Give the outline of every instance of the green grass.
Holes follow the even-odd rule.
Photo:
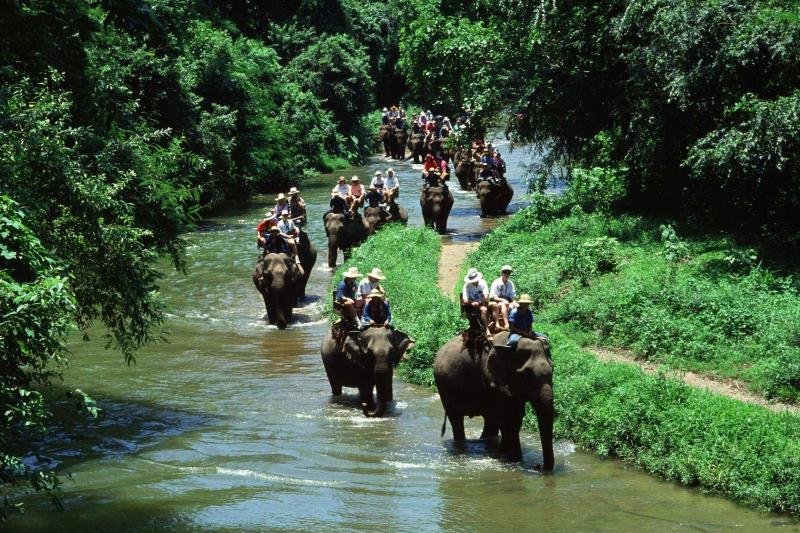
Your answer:
[[[683,280],[666,286],[647,280],[669,266],[651,252],[662,246],[655,235],[656,225],[632,218],[613,220],[581,215],[542,224],[530,212],[523,212],[484,240],[470,260],[490,276],[503,262],[513,262],[518,288],[537,294],[539,306],[547,306],[536,327],[551,337],[555,362],[556,434],[602,456],[614,456],[661,477],[729,497],[752,506],[800,515],[800,419],[694,389],[665,376],[649,376],[633,365],[600,362],[578,344],[577,339],[599,340],[599,335],[580,329],[583,320],[565,320],[566,302],[586,297],[605,286],[612,302],[633,291],[611,282],[635,263],[641,286],[649,284],[668,292],[684,287]],[[456,304],[439,293],[436,283],[440,238],[428,229],[389,227],[369,239],[342,268],[356,264],[362,272],[378,265],[387,273],[386,287],[397,326],[418,339],[410,360],[401,365],[401,376],[413,382],[432,385],[432,361],[438,348],[464,327]],[[569,253],[582,254],[615,264],[591,265],[591,261],[575,261]],[[584,241],[614,236],[618,244],[603,240],[582,248]],[[753,283],[751,273],[731,283]],[[677,267],[690,269],[697,254]],[[527,426],[535,430],[535,418],[527,417]],[[786,299],[785,290],[770,293]],[[646,300],[657,290],[644,290]],[[690,247],[693,255],[700,250],[693,243]],[[700,292],[700,297],[713,299],[711,294]],[[613,248],[610,254],[600,246]]]
[[[350,165],[349,161],[344,157],[334,156],[327,154],[322,154],[320,160],[319,165],[321,172],[331,172],[348,168]]]

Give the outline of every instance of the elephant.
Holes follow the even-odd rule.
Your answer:
[[[405,129],[395,128],[391,143],[391,157],[395,159],[404,160],[405,158],[406,145],[408,137],[408,133]]]
[[[302,274],[297,285],[296,298],[305,298],[305,291],[307,284],[309,278],[317,259],[317,250],[315,246],[311,241],[305,231],[300,231],[299,239],[297,244],[300,261],[302,269]]]
[[[476,194],[480,204],[481,210],[481,217],[496,215],[501,215],[506,213],[506,209],[513,196],[513,189],[505,179],[482,179],[477,183],[476,190]]]
[[[384,149],[385,157],[390,157],[392,153],[391,148],[392,138],[393,140],[392,132],[393,128],[389,125],[381,125],[379,131],[379,139],[382,144]]]
[[[447,227],[447,221],[454,202],[454,198],[448,187],[441,186],[423,188],[420,197],[420,204],[425,225],[433,228],[441,234],[445,234]]]
[[[475,176],[477,167],[475,161],[468,157],[457,161],[454,172],[459,182],[461,189],[467,191],[475,189]]]
[[[525,402],[530,402],[536,412],[543,453],[543,471],[552,471],[554,467],[553,436],[553,423],[554,415],[552,378],[553,368],[548,345],[544,339],[521,338],[515,350],[505,347],[509,332],[502,332],[495,335],[493,342],[467,342],[460,336],[453,339],[440,348],[435,358],[433,368],[435,381],[445,412],[445,421],[450,420],[455,441],[462,443],[465,439],[463,416],[482,416],[484,420],[482,439],[496,438],[499,430],[501,437],[501,448],[511,461],[521,461],[522,455],[519,434],[525,410]],[[442,437],[446,429],[443,423]]]
[[[424,135],[420,133],[415,133],[410,136],[408,143],[408,147],[413,158],[413,162],[417,164],[421,163],[426,153],[425,148]]]
[[[380,207],[365,207],[363,218],[367,226],[369,235],[374,234],[380,227],[386,223],[388,218],[385,210]]]
[[[333,269],[336,265],[337,252],[340,248],[346,256],[348,255],[351,248],[360,244],[368,237],[368,229],[366,223],[359,213],[355,213],[352,218],[348,218],[344,213],[340,213],[329,211],[323,217],[324,226],[328,240],[328,266]]]
[[[392,217],[391,220],[392,223],[398,223],[403,225],[407,225],[408,221],[408,210],[392,200],[389,204],[389,211]]]
[[[342,386],[358,388],[362,410],[367,417],[381,417],[385,412],[388,404],[393,398],[392,383],[393,369],[413,346],[415,342],[406,334],[390,327],[380,326],[367,328],[363,331],[351,331],[347,333],[343,343],[334,338],[332,330],[328,331],[321,346],[321,356],[333,395],[342,395]],[[377,403],[373,397],[373,389],[377,390]]]
[[[270,253],[263,256],[257,264],[252,276],[253,282],[263,298],[270,324],[276,324],[279,329],[285,329],[292,316],[293,307],[296,302],[298,286],[303,273],[301,268],[289,254],[281,253]]]

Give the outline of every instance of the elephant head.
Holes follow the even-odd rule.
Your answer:
[[[367,417],[379,417],[383,415],[388,404],[392,399],[392,387],[393,369],[403,357],[407,351],[413,347],[414,341],[405,333],[386,327],[372,327],[360,332],[351,332],[345,342],[344,347],[345,356],[364,371],[366,386],[360,387],[362,410]],[[373,399],[372,392],[373,384],[377,392],[377,403]]]
[[[255,285],[263,298],[269,322],[281,329],[285,328],[292,317],[292,310],[296,300],[296,287],[299,281],[301,273],[293,258],[286,254],[280,253],[271,253],[265,255],[258,263],[252,277]]]
[[[425,224],[435,229],[441,234],[446,233],[447,220],[454,201],[452,194],[447,187],[430,187],[421,191],[420,204]]]
[[[536,412],[542,445],[544,460],[543,469],[548,472],[554,468],[553,440],[553,387],[552,383],[553,369],[549,345],[546,340],[539,338],[535,339],[521,338],[515,350],[504,347],[508,337],[507,331],[494,336],[494,345],[486,361],[485,378],[490,382],[489,387],[498,389],[508,396],[530,402]]]
[[[505,213],[508,205],[513,197],[513,190],[505,179],[495,180],[491,180],[481,179],[476,186],[476,195],[479,201],[482,216],[493,215],[497,215]]]
[[[367,225],[369,234],[374,234],[386,221],[386,213],[381,207],[365,207],[363,218]]]
[[[347,253],[351,247],[358,245],[365,240],[368,234],[367,227],[363,218],[359,214],[352,218],[348,218],[342,213],[327,212],[324,216],[323,220],[325,229],[328,239],[328,266],[333,269],[336,264],[337,251],[340,249]]]
[[[471,158],[467,157],[462,159],[457,163],[454,171],[458,180],[462,190],[472,190],[475,186],[474,182],[475,164]]]
[[[394,137],[392,145],[392,157],[396,159],[405,159],[406,144],[408,136],[407,132],[403,129],[397,128],[394,132]]]

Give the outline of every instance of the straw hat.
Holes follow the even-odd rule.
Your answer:
[[[394,173],[394,170],[392,168],[388,168],[390,169],[387,169],[387,174],[390,173]]]
[[[379,170],[378,170],[373,174],[376,176],[381,176],[382,174],[383,173]]]
[[[343,176],[339,176],[338,178],[338,182],[342,182],[346,181],[346,178]]]
[[[298,194],[299,192],[299,190],[294,186],[290,188],[288,194],[292,195],[294,194]]]
[[[513,268],[509,265],[505,264],[507,265],[503,265],[500,270],[501,273],[508,271],[509,272],[513,272]]]
[[[285,200],[285,196],[284,193],[279,193],[277,197],[274,199],[277,201]]]
[[[353,278],[351,279],[357,278],[362,276],[359,272],[357,267],[349,267],[348,270],[343,273],[343,277],[346,278]]]
[[[352,176],[351,178],[351,182],[356,182],[360,181],[360,178],[357,176]]]
[[[374,289],[369,293],[368,298],[372,299],[379,298],[383,299],[383,294],[380,290],[376,289]]]
[[[371,277],[380,280],[382,280],[387,279],[380,268],[373,268],[372,271],[367,274],[368,277]]]
[[[529,294],[522,294],[518,300],[517,299],[517,303],[522,304],[532,304],[533,302],[531,299]]]
[[[475,268],[470,268],[467,274],[464,279],[464,283],[476,283],[482,279],[482,274]]]

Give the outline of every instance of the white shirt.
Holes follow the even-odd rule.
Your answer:
[[[383,189],[385,185],[385,181],[382,176],[377,175],[373,177],[371,181],[370,186],[374,186],[377,190]]]
[[[383,290],[380,286],[380,279],[373,284],[368,277],[363,278],[358,286],[357,291],[360,298],[367,298],[373,289]]]
[[[349,187],[346,183],[340,184],[336,183],[338,184],[332,189],[332,192],[334,192],[340,196],[340,197],[345,198],[349,195]]]
[[[493,281],[489,294],[491,298],[498,297],[511,301],[515,300],[516,294],[515,286],[510,279],[504,284],[501,277],[499,277]]]
[[[291,219],[282,219],[276,224],[282,234],[289,235],[294,235],[296,227]]]
[[[465,283],[462,292],[462,297],[464,301],[468,303],[471,302],[480,301],[488,295],[488,288],[484,278],[475,283]]]
[[[396,175],[387,175],[384,179],[384,188],[389,189],[393,189],[399,187],[399,181]]]

